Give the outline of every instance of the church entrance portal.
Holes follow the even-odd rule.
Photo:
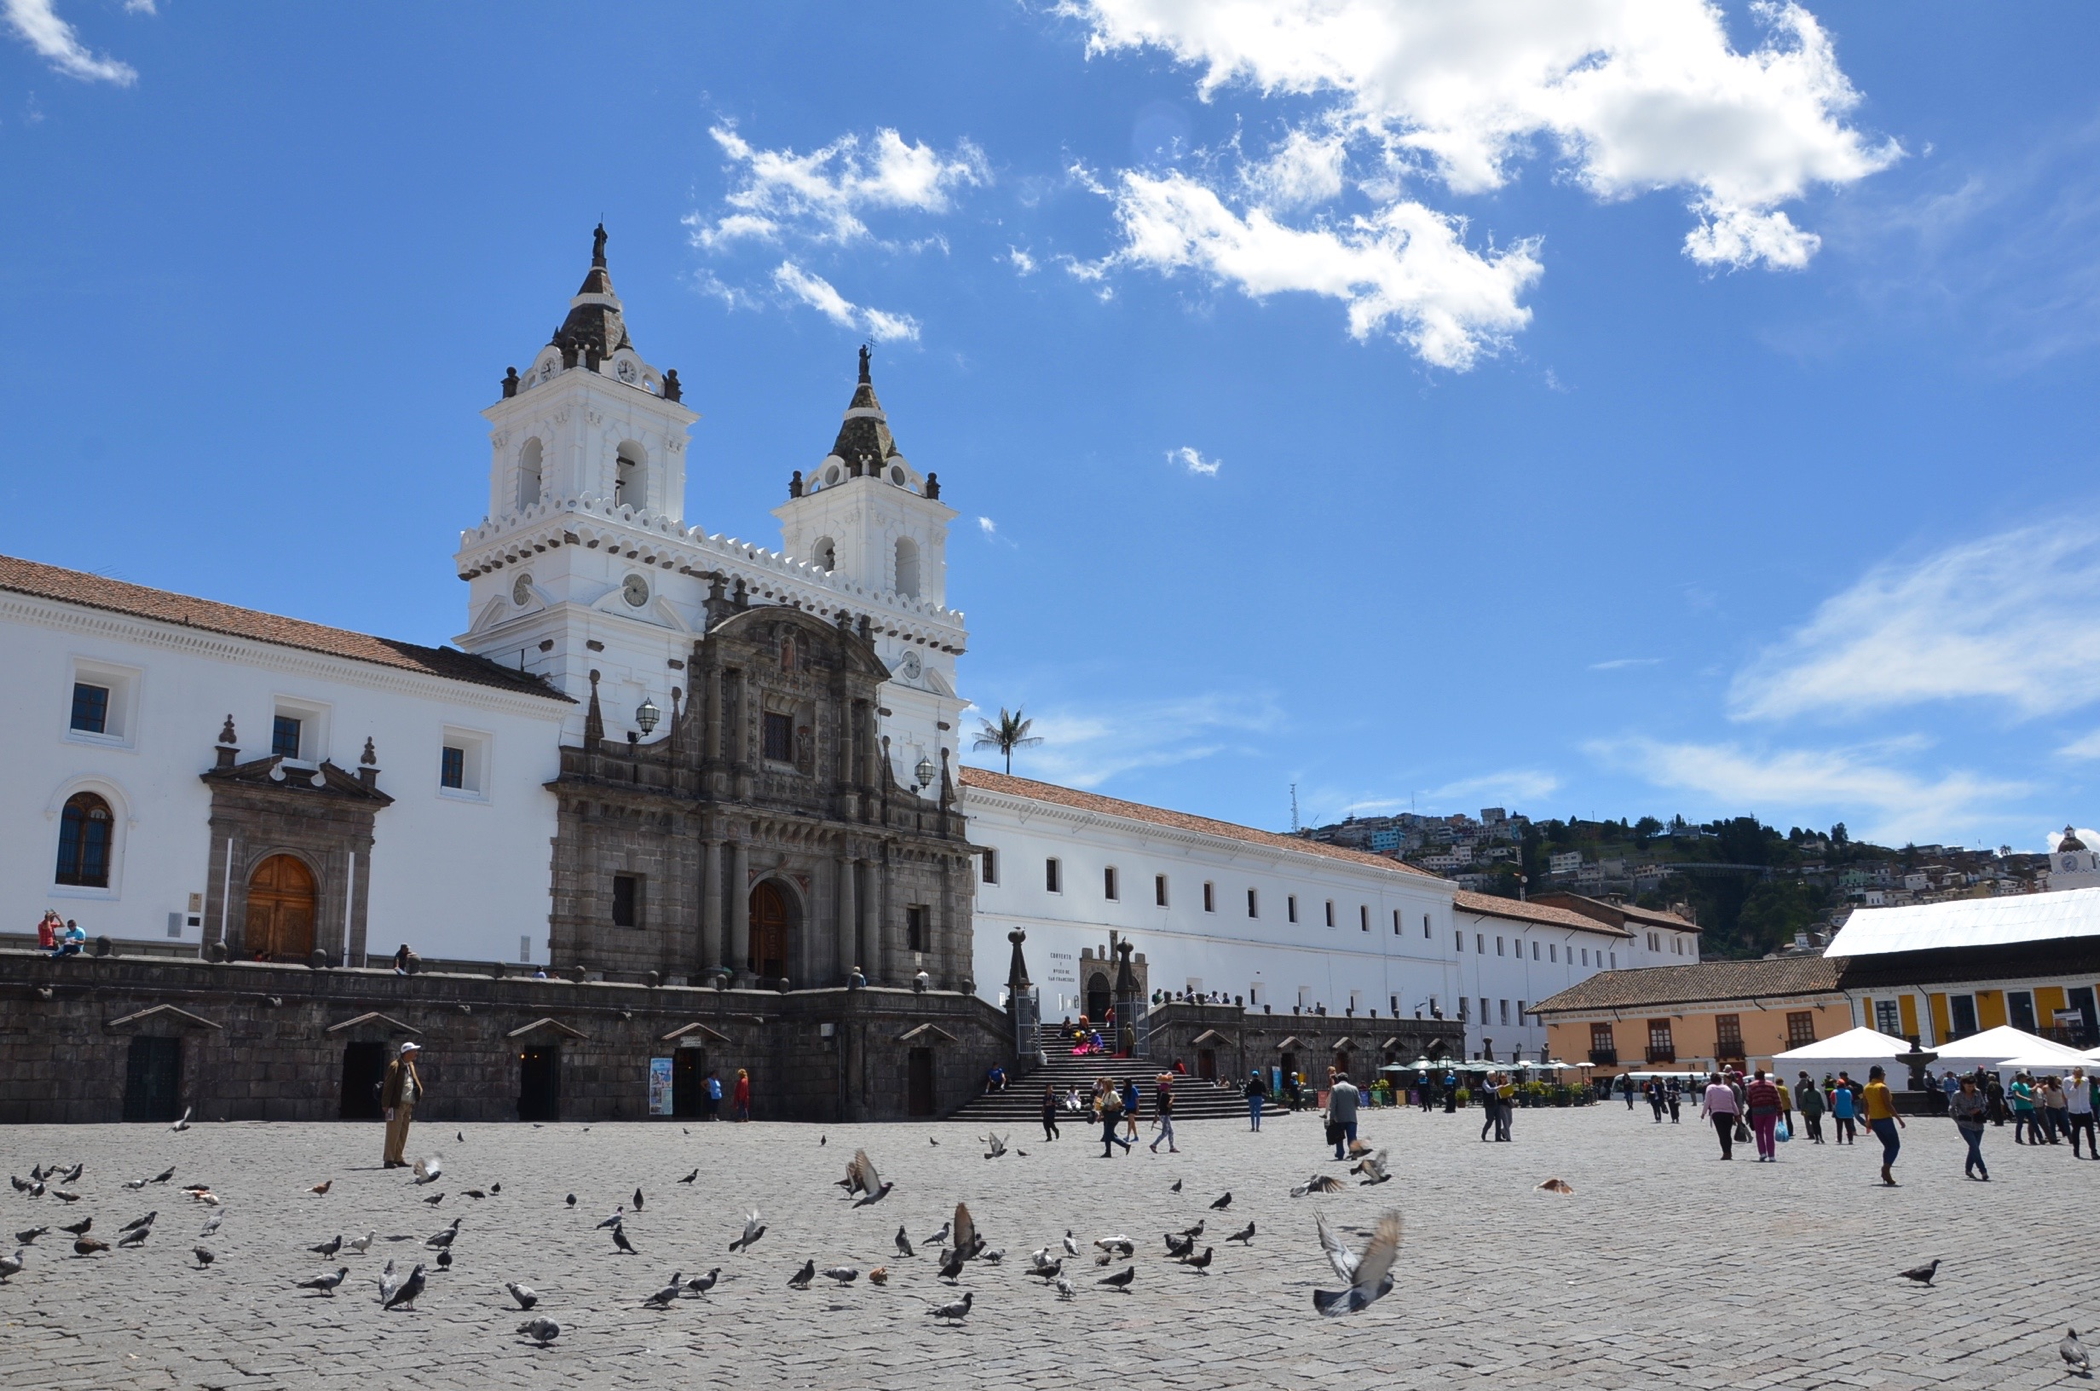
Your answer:
[[[789,930],[789,907],[787,895],[777,884],[767,881],[756,885],[751,893],[749,909],[750,951],[748,966],[751,972],[762,979],[773,980],[786,977]]]
[[[374,1041],[353,1041],[345,1044],[339,1114],[343,1120],[374,1120],[382,1118],[380,1092],[388,1060],[387,1043]]]
[[[1104,1021],[1112,1005],[1112,995],[1109,980],[1105,973],[1097,972],[1089,978],[1086,996],[1086,1012],[1091,1023],[1098,1024]]]
[[[524,1047],[520,1053],[518,1116],[521,1121],[552,1122],[558,1120],[559,1100],[560,1050],[558,1046]]]
[[[673,1079],[673,1114],[677,1117],[698,1117],[704,1114],[706,1091],[705,1079],[707,1070],[705,1050],[696,1048],[679,1048],[674,1054]]]
[[[912,1048],[908,1055],[907,1096],[907,1114],[915,1118],[930,1118],[936,1114],[933,1051],[929,1048]]]
[[[307,866],[295,856],[280,854],[267,857],[255,870],[249,881],[244,933],[249,956],[259,959],[298,961],[308,957],[314,948],[315,880]]]

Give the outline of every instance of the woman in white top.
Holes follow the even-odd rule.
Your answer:
[[[1703,1114],[1713,1123],[1720,1144],[1722,1161],[1732,1159],[1732,1146],[1735,1128],[1740,1122],[1741,1108],[1734,1091],[1719,1074],[1711,1074],[1702,1105]]]

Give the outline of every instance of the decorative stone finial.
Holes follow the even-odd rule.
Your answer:
[[[359,761],[362,766],[376,766],[376,752],[373,738],[368,735]]]
[[[237,739],[233,717],[230,713],[226,717],[217,740],[218,744],[231,747],[237,746]]]
[[[601,268],[607,265],[605,250],[608,236],[602,222],[595,227],[593,238],[592,266]]]
[[[940,500],[940,487],[937,473],[930,472],[926,475],[923,487],[923,496],[930,500]]]
[[[795,470],[792,474],[789,486],[790,498],[801,498],[804,494],[803,476],[801,470]]]

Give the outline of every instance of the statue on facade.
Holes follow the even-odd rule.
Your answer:
[[[605,249],[608,238],[606,230],[601,222],[596,226],[593,236],[593,243],[592,266],[597,267],[604,267],[606,263]]]
[[[870,384],[870,348],[864,343],[858,350],[858,381],[863,384]]]
[[[682,389],[676,369],[668,369],[664,374],[662,385],[662,395],[665,400],[678,403],[682,398]]]

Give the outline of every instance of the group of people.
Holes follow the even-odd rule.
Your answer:
[[[1140,1137],[1142,1096],[1135,1078],[1127,1077],[1119,1082],[1112,1078],[1096,1078],[1089,1099],[1082,1101],[1075,1085],[1061,1098],[1054,1084],[1046,1085],[1042,1099],[1041,1119],[1046,1142],[1061,1138],[1060,1121],[1061,1113],[1086,1113],[1102,1125],[1103,1158],[1111,1158],[1119,1144],[1126,1154]],[[1154,1138],[1149,1148],[1156,1154],[1163,1143],[1170,1153],[1179,1153],[1173,1124],[1176,1071],[1161,1071],[1154,1080]]]
[[[1901,1147],[1899,1132],[1906,1124],[1895,1108],[1882,1066],[1872,1066],[1866,1084],[1855,1083],[1845,1072],[1819,1086],[1804,1071],[1793,1088],[1760,1068],[1747,1080],[1737,1070],[1711,1073],[1701,1098],[1701,1113],[1714,1127],[1724,1161],[1732,1159],[1734,1143],[1754,1138],[1758,1162],[1777,1162],[1777,1143],[1791,1137],[1791,1116],[1798,1105],[1811,1143],[1823,1143],[1821,1119],[1826,1110],[1835,1118],[1839,1144],[1854,1143],[1860,1118],[1883,1144],[1881,1175],[1884,1185],[1896,1186],[1892,1171]]]
[[[55,910],[47,910],[38,926],[38,947],[52,957],[79,955],[84,950],[87,942],[87,935],[76,921],[62,919]]]

